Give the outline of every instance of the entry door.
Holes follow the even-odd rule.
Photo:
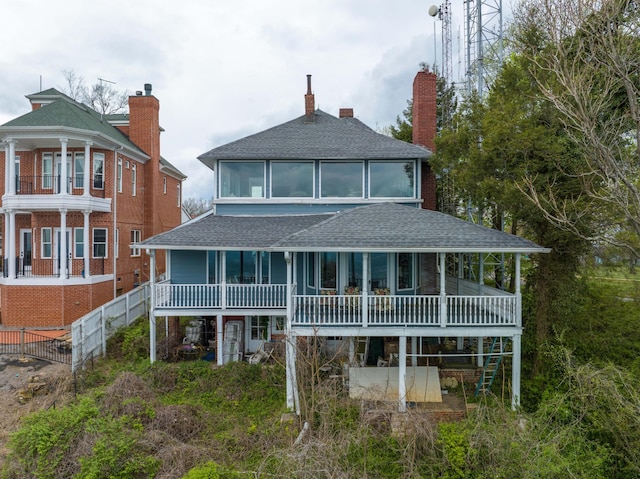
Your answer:
[[[32,255],[32,229],[20,229],[20,257],[22,261],[21,268],[31,271]]]
[[[60,274],[60,268],[67,266],[67,263],[62,259],[60,254],[61,250],[61,230],[59,229],[55,229],[54,240],[54,274]],[[71,230],[67,228],[66,235],[66,241],[67,259],[70,255],[71,251],[70,246]]]

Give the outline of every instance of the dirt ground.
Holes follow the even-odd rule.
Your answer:
[[[56,406],[68,400],[73,394],[71,369],[70,365],[29,358],[22,360],[17,356],[0,356],[0,463],[2,463],[8,451],[6,447],[10,434],[19,428],[21,418],[28,414],[39,410]],[[36,389],[30,398],[31,393],[25,391]]]

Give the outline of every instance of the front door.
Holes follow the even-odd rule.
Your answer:
[[[20,272],[23,274],[28,271],[31,271],[32,257],[32,229],[20,229]]]
[[[55,229],[53,250],[54,252],[54,274],[57,275],[60,273],[60,269],[63,268],[67,270],[70,266],[67,261],[61,258],[61,231],[58,227],[57,229]],[[66,249],[67,253],[66,257],[69,258],[71,253],[70,244],[71,230],[67,228],[66,235]]]

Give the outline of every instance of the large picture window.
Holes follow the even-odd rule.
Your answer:
[[[363,197],[363,163],[358,161],[348,162],[327,162],[321,162],[321,196],[325,198],[330,197],[350,197],[359,198]]]
[[[380,198],[384,197],[393,198],[407,198],[415,196],[414,187],[415,182],[414,179],[415,162],[411,161],[407,162],[371,161],[369,165],[369,196],[373,198]]]
[[[220,174],[220,198],[244,197],[264,198],[265,172],[265,166],[264,162],[237,162],[221,161],[219,166]]]
[[[312,198],[314,195],[314,173],[313,162],[309,161],[293,162],[275,161],[271,163],[271,196],[277,198],[286,198],[290,197],[307,198]]]

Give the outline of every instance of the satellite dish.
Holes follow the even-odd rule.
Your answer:
[[[438,13],[439,9],[440,8],[434,5],[433,5],[429,8],[428,12],[430,16],[435,17]]]

